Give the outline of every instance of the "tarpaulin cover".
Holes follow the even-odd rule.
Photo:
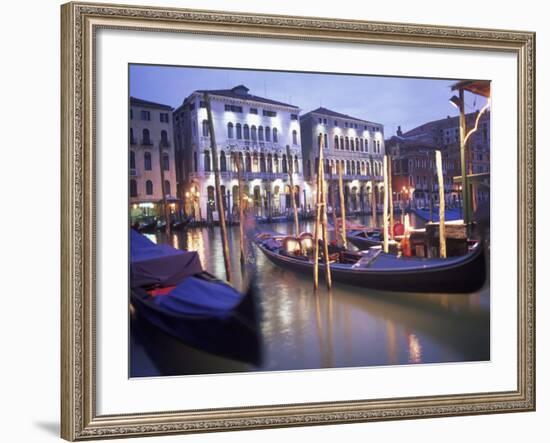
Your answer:
[[[235,307],[239,304],[242,299],[243,295],[230,286],[219,282],[215,282],[207,281],[197,277],[188,277],[168,294],[155,297],[153,301],[158,306],[180,314],[189,315],[198,315],[219,316],[230,315]]]
[[[164,244],[157,245],[141,234],[131,228],[130,243],[130,265],[131,287],[146,286],[164,286],[177,285],[186,277],[197,274],[203,271],[198,254],[193,251],[183,251]]]

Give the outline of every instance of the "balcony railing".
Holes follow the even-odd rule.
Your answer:
[[[130,175],[131,177],[135,177],[139,176],[139,174],[136,168],[130,168]]]

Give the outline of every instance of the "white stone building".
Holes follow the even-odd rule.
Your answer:
[[[199,90],[192,93],[174,113],[174,124],[178,169],[178,175],[182,184],[181,192],[184,196],[186,212],[206,220],[216,214],[215,188],[211,144],[205,98],[206,93],[210,95],[222,190],[226,207],[231,209],[229,216],[234,218],[238,212],[238,179],[236,159],[242,155],[244,167],[243,175],[245,182],[244,190],[249,207],[259,216],[287,214],[291,207],[287,152],[289,146],[298,206],[303,205],[302,154],[300,140],[299,107],[250,94],[243,84],[230,89],[222,90]]]
[[[344,185],[344,199],[348,211],[360,211],[364,212],[370,210],[370,194],[374,188],[377,203],[381,203],[383,184],[382,170],[385,151],[384,138],[384,129],[382,124],[364,120],[353,117],[321,107],[303,115],[300,119],[302,142],[304,180],[313,189],[318,166],[320,139],[323,138],[324,146],[325,171],[327,180],[332,176],[334,185],[338,177],[337,163],[342,164]]]
[[[138,220],[144,216],[163,216],[162,208],[161,161],[160,154],[162,150],[162,164],[164,169],[165,193],[172,213],[176,211],[176,197],[177,187],[176,180],[174,147],[172,141],[173,133],[172,110],[170,106],[131,97],[130,102],[129,129],[129,193],[132,221]]]

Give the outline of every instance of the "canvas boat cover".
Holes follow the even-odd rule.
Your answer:
[[[232,314],[237,305],[241,302],[243,295],[229,285],[214,281],[209,281],[196,277],[188,277],[175,287],[170,293],[153,298],[153,302],[158,306],[167,309],[175,313],[185,315],[225,317]]]
[[[131,228],[130,241],[130,283],[131,287],[165,286],[177,285],[186,277],[194,275],[203,271],[198,254],[193,251],[183,251],[164,244],[158,245],[154,243],[143,235],[132,229]]]

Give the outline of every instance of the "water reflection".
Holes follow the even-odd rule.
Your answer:
[[[312,291],[312,277],[284,270],[274,265],[251,246],[260,294],[258,301],[261,312],[261,332],[264,359],[261,367],[252,367],[207,355],[186,346],[132,316],[131,375],[165,375],[268,370],[281,370],[445,362],[478,361],[490,359],[489,340],[490,322],[489,309],[489,283],[474,294],[430,294],[396,293],[364,289],[337,283],[330,292],[323,288],[316,293]],[[169,243],[176,247],[197,251],[205,268],[219,277],[225,277],[220,231],[216,228],[199,228],[175,233],[168,240],[162,232],[152,236],[155,241]],[[229,234],[231,260],[235,287],[242,288],[243,284],[239,262],[239,227],[230,227]],[[261,225],[266,229],[287,232],[292,230],[292,224]],[[301,230],[311,229],[310,223],[302,223]],[[356,220],[368,225],[368,218]]]

